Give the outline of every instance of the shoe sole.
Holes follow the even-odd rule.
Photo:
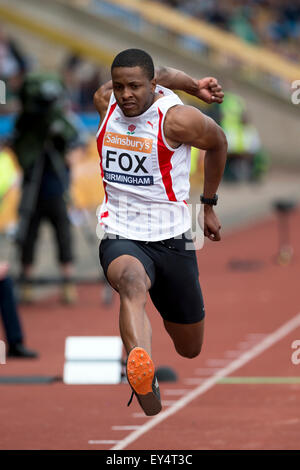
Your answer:
[[[152,386],[155,373],[155,370],[153,362],[147,352],[142,348],[136,346],[129,354],[127,362],[127,367],[126,369],[128,381],[137,398],[140,405],[148,417],[159,413],[162,408],[160,400],[153,391]]]

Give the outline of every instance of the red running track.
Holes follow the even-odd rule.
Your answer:
[[[291,240],[295,250],[294,258],[289,266],[278,266],[273,259],[278,247],[277,220],[270,218],[258,224],[226,235],[220,243],[208,242],[198,254],[200,277],[206,305],[206,332],[203,350],[200,356],[194,359],[184,359],[177,355],[158,314],[149,301],[147,308],[153,327],[153,359],[156,366],[169,365],[178,372],[179,380],[174,384],[161,383],[163,413],[153,418],[144,417],[136,401],[127,409],[130,392],[127,384],[95,386],[73,386],[56,383],[49,385],[0,385],[1,402],[0,409],[1,430],[0,449],[109,449],[119,447],[128,449],[299,449],[300,422],[299,411],[299,399],[300,383],[256,384],[209,383],[214,373],[232,377],[300,377],[300,365],[294,365],[291,360],[293,340],[300,339],[299,314],[300,310],[299,287],[300,263],[299,243],[300,235],[300,211],[291,215]],[[80,287],[80,301],[74,308],[62,307],[55,298],[44,300],[38,304],[21,310],[28,345],[40,351],[41,357],[36,361],[9,360],[6,365],[0,365],[0,375],[63,375],[64,343],[67,336],[118,335],[118,300],[116,295],[112,306],[104,309],[100,304],[100,286]],[[178,401],[208,383],[210,387],[177,410]],[[230,269],[234,261],[250,262],[251,270]],[[291,320],[295,321],[289,332],[279,329]],[[266,349],[253,357],[253,352],[259,343]],[[271,336],[275,342],[268,346],[266,342]],[[283,334],[277,338],[271,335],[279,331]],[[240,366],[235,360],[245,357]],[[234,370],[229,370],[233,363],[237,365]]]

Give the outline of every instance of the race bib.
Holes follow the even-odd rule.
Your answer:
[[[139,137],[131,135],[126,135],[110,132],[106,132],[104,137],[103,146],[103,165],[104,177],[106,181],[132,185],[143,186],[153,185],[152,147],[153,143],[152,139]]]

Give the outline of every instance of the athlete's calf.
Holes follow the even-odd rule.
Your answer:
[[[142,264],[138,259],[128,255],[122,255],[111,262],[108,269],[107,274],[108,279],[111,284],[118,292],[120,296],[120,315],[119,320],[120,332],[127,354],[133,348],[139,346],[145,348],[150,355],[151,353],[151,338],[152,334],[150,322],[145,312],[145,306],[147,298],[147,292],[152,284],[149,279]]]

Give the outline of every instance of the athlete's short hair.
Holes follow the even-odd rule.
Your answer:
[[[115,57],[111,66],[111,73],[114,67],[134,67],[139,66],[144,70],[147,77],[151,81],[154,77],[154,66],[153,61],[151,57],[148,53],[143,50],[139,49],[128,49],[121,52]]]

